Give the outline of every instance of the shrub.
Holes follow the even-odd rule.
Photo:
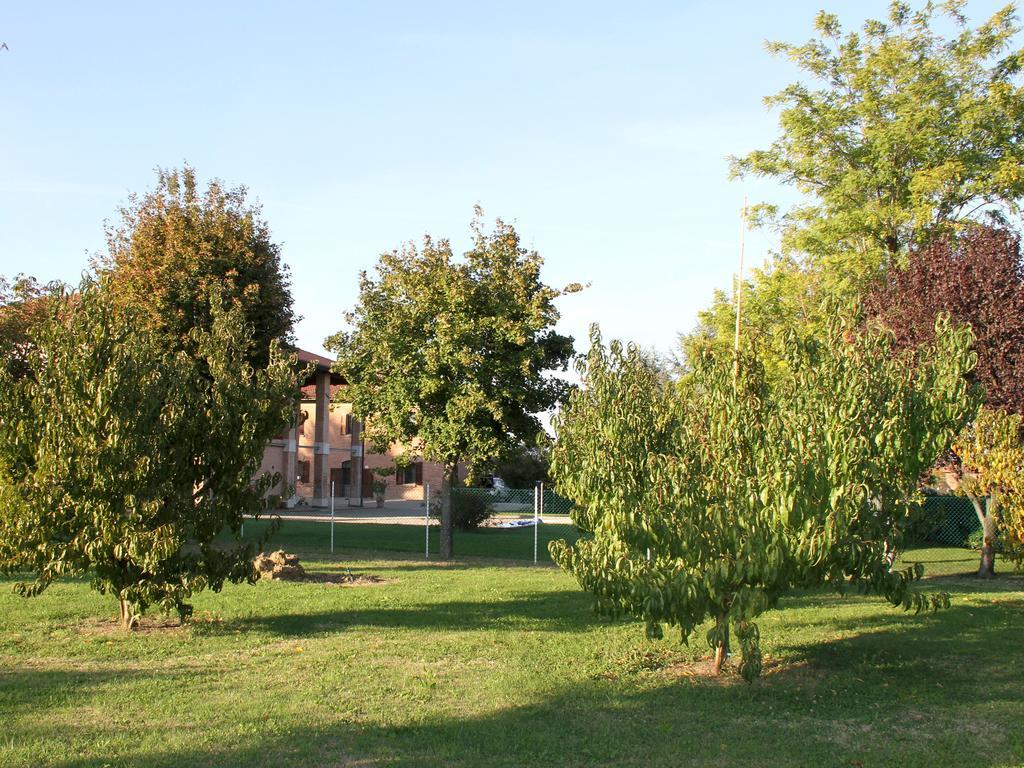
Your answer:
[[[982,528],[978,527],[966,536],[964,544],[968,548],[974,550],[981,550],[984,543],[984,532]],[[1004,547],[1001,535],[997,533],[997,535],[993,545],[996,552],[1004,552]]]
[[[463,531],[475,530],[493,515],[494,511],[491,500],[486,494],[454,490],[452,494],[452,516],[453,526]],[[440,499],[431,503],[431,516],[440,518]]]

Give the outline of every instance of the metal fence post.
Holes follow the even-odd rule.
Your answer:
[[[534,520],[534,549],[533,556],[534,564],[538,564],[538,540],[539,534],[540,514],[543,504],[543,482],[538,482],[535,491]]]
[[[334,529],[335,521],[335,482],[331,480],[331,499],[330,504],[331,518],[330,531],[331,553],[333,554],[335,550],[334,541],[334,537],[335,533]]]
[[[425,489],[425,500],[426,504],[425,517],[425,559],[429,559],[429,543],[430,521],[430,486],[427,482],[424,487]]]

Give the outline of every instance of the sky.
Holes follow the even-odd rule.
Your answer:
[[[7,1],[0,10],[0,149],[0,275],[24,274],[77,283],[91,256],[105,248],[104,227],[131,193],[153,188],[156,167],[194,166],[201,178],[245,186],[259,203],[292,274],[299,346],[320,353],[324,337],[344,327],[344,312],[355,304],[359,272],[372,269],[379,254],[429,235],[449,238],[457,251],[467,249],[474,204],[516,226],[525,245],[545,257],[543,279],[550,284],[589,283],[587,291],[559,299],[560,328],[586,350],[589,324],[598,322],[604,334],[670,353],[679,332],[689,331],[717,288],[729,289],[738,263],[742,200],[792,203],[795,193],[768,180],[729,181],[727,157],[768,146],[778,133],[777,116],[761,100],[801,76],[793,64],[765,53],[764,40],[806,41],[815,15],[824,6],[851,28],[886,14],[885,1],[687,2],[308,2],[44,3]],[[768,232],[747,235],[747,264],[762,262],[775,242]],[[975,1],[966,6],[972,22],[980,22],[1004,3]]]

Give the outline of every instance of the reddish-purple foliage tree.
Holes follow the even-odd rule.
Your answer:
[[[956,239],[944,239],[912,252],[905,270],[891,270],[864,302],[868,315],[879,320],[894,332],[900,346],[915,347],[934,338],[935,321],[939,313],[948,312],[955,321],[969,323],[975,335],[978,363],[971,376],[986,389],[986,406],[1024,414],[1024,261],[1021,256],[1019,235],[1006,229],[978,226]]]
[[[956,321],[970,324],[976,338],[977,365],[970,376],[985,388],[987,409],[1024,414],[1024,261],[1021,256],[1019,235],[1006,229],[978,226],[958,238],[939,240],[910,254],[906,270],[891,270],[865,301],[867,314],[892,330],[900,347],[912,347],[933,339],[936,317],[946,311]],[[978,576],[993,578],[997,520],[995,499],[986,502],[975,488],[991,489],[996,481],[979,476],[978,462],[969,462],[955,450],[941,460],[949,487],[971,498],[984,533]],[[961,445],[973,445],[979,436],[969,430],[962,438]],[[979,415],[979,423],[1001,418],[999,414],[988,412]],[[979,452],[993,451],[1004,447],[982,443]]]

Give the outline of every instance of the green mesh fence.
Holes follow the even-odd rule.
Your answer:
[[[561,539],[573,542],[580,534],[568,517],[573,503],[549,489],[544,488],[543,507],[540,513],[541,525],[535,525],[536,492],[534,488],[517,489],[455,488],[452,493],[452,512],[456,530],[454,535],[456,551],[468,552],[469,548],[489,541],[494,555],[546,564],[551,564],[548,546],[551,541]],[[468,516],[478,522],[467,531],[462,524]]]
[[[479,499],[490,505],[497,516],[518,515],[533,515],[535,502],[535,488],[517,489],[456,488],[453,491],[453,498],[470,499]],[[573,503],[545,486],[544,491],[543,516],[567,517],[572,509]]]
[[[922,542],[952,546],[973,546],[977,544],[973,539],[980,536],[981,526],[973,505],[969,499],[958,496],[926,496],[922,509],[922,517],[916,538]]]

